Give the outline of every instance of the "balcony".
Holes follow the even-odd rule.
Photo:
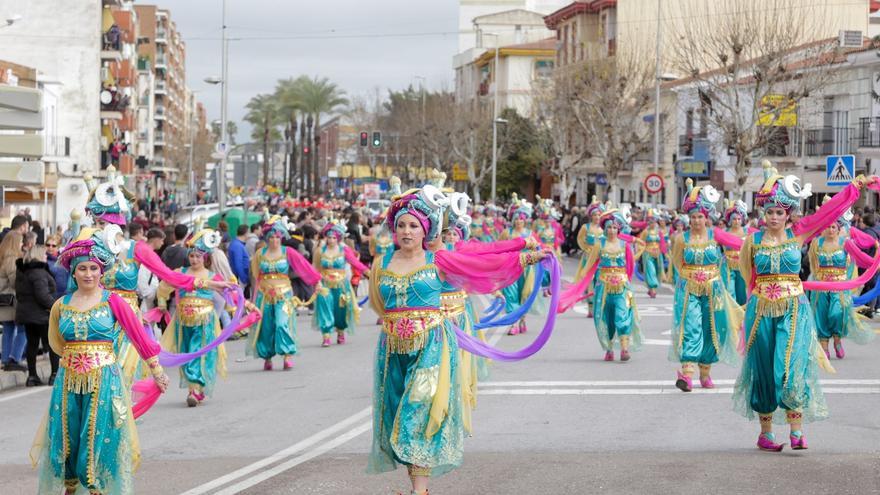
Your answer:
[[[154,145],[158,147],[164,147],[165,145],[165,140],[164,131],[156,131],[154,137]]]
[[[122,34],[120,28],[115,24],[102,34],[102,40],[101,59],[106,60],[120,60],[122,56],[121,50],[122,48]]]
[[[859,132],[857,142],[859,148],[880,148],[880,117],[871,118],[859,118]]]
[[[157,54],[155,65],[155,68],[161,70],[167,70],[167,59],[165,55],[163,54]]]
[[[154,119],[157,120],[164,121],[165,119],[166,112],[165,111],[165,107],[163,106],[158,106],[155,108],[154,115]]]
[[[140,56],[142,57],[138,57],[137,64],[137,71],[150,71],[151,67],[150,58],[145,56]]]
[[[51,157],[56,157],[61,158],[70,156],[70,137],[53,135],[43,135],[44,150],[43,148],[44,159]]]
[[[155,87],[155,91],[154,91],[156,95],[162,95],[166,94],[167,89],[167,85],[165,81],[157,81]]]
[[[121,119],[122,117],[121,112],[128,108],[130,102],[130,98],[114,88],[104,88],[101,92],[101,106],[102,118]],[[109,113],[105,117],[104,113]]]
[[[156,35],[155,42],[158,44],[167,44],[167,31],[163,28],[158,28],[156,31]]]

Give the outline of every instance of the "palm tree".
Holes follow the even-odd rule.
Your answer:
[[[297,169],[296,134],[298,127],[297,117],[302,110],[301,85],[299,81],[291,78],[278,81],[273,97],[278,105],[280,121],[285,124],[284,134],[286,139],[293,145],[288,151],[290,164],[285,185],[285,189],[295,194],[295,177],[299,175]]]
[[[318,131],[320,127],[321,115],[336,111],[342,106],[348,105],[349,101],[345,95],[345,91],[340,89],[335,83],[331,83],[328,78],[320,78],[316,76],[310,80],[307,76],[302,76],[296,80],[301,86],[301,97],[302,109],[307,115],[307,142],[311,145],[313,135],[315,141],[319,142]],[[308,166],[306,176],[311,172],[310,193],[317,194],[320,186],[317,146],[310,146],[312,151],[307,158]]]
[[[269,184],[269,147],[270,143],[279,139],[281,135],[278,128],[280,114],[277,102],[273,95],[267,94],[261,94],[251,98],[246,107],[248,111],[244,118],[248,122],[252,125],[251,139],[260,140],[263,144],[263,163],[262,172],[264,185]]]

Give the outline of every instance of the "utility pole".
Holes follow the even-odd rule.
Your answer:
[[[493,90],[494,95],[493,110],[492,133],[492,153],[491,176],[491,199],[494,204],[496,201],[497,170],[497,130],[499,107],[499,100],[498,96],[499,90],[499,66],[500,38],[498,34],[484,33],[487,35],[496,36],[493,78],[494,79]]]
[[[654,120],[654,143],[653,172],[657,173],[659,169],[660,153],[660,108],[661,80],[662,76],[661,71],[661,54],[660,50],[661,44],[661,28],[662,24],[661,17],[661,0],[657,0],[657,27],[655,53],[655,97]]]
[[[221,214],[226,210],[226,168],[229,149],[227,123],[228,73],[228,41],[226,35],[226,17],[227,11],[226,7],[227,1],[222,0],[222,18],[221,41],[222,45],[221,88],[221,142],[224,146],[218,172],[218,209]]]

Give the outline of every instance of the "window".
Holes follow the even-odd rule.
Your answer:
[[[534,65],[535,75],[535,79],[547,79],[551,78],[554,66],[554,62],[550,60],[537,60]]]

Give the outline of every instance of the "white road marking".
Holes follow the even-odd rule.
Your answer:
[[[661,335],[666,335],[668,336],[672,334],[672,329],[661,332]]]
[[[272,455],[223,476],[203,484],[183,493],[182,495],[201,495],[220,487],[277,462],[282,461],[346,428],[370,415],[372,407],[368,407],[355,414],[291,446]]]
[[[3,402],[20,398],[26,396],[53,389],[53,387],[45,386],[37,387],[22,391],[14,393],[6,394],[0,396],[0,402]]]
[[[669,385],[673,380],[620,380],[576,381],[487,381],[478,383],[480,388],[489,387],[604,387],[620,387],[627,386],[631,387],[654,386],[662,386]],[[820,381],[821,385],[840,385],[880,386],[880,379],[829,379]],[[712,379],[716,385],[731,385],[735,384],[735,379]]]
[[[276,476],[305,462],[322,455],[335,448],[346,443],[356,437],[371,430],[371,422],[366,422],[329,441],[306,452],[299,456],[272,468],[245,479],[218,492],[214,495],[234,495],[251,487]]]
[[[643,338],[643,343],[647,345],[669,346],[671,345],[671,341],[667,339],[651,339],[645,338],[644,340]]]
[[[616,388],[570,389],[553,389],[549,388],[535,389],[495,389],[483,390],[479,391],[479,396],[488,395],[652,395],[679,394],[684,393],[672,386],[667,388]],[[850,388],[823,388],[824,393],[839,394],[880,394],[880,387],[854,387]],[[696,388],[690,393],[705,394],[733,394],[733,387],[709,389]]]

